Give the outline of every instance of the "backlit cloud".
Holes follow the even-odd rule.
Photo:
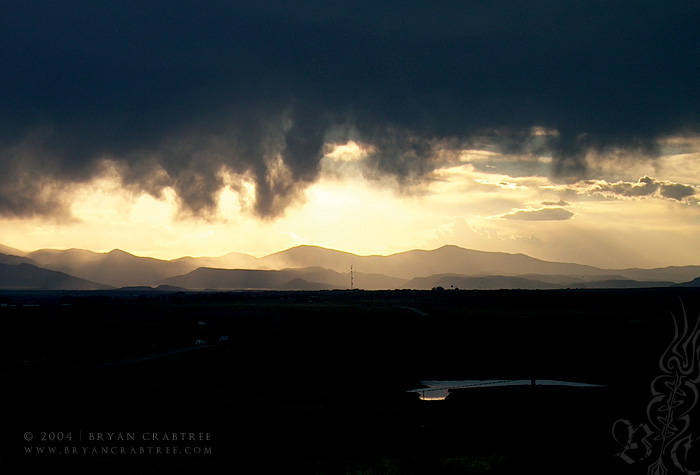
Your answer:
[[[540,208],[542,209],[526,210],[518,210],[501,216],[501,218],[514,220],[533,221],[561,221],[571,219],[574,215],[574,213],[568,210],[561,208]]]
[[[645,175],[636,182],[628,182],[620,181],[613,183],[602,180],[583,180],[571,185],[555,186],[550,187],[559,191],[571,192],[581,195],[599,196],[608,198],[629,199],[652,198],[663,198],[681,201],[696,195],[699,188],[695,185],[675,183],[661,180],[656,180]]]
[[[276,219],[304,198],[304,191],[319,180],[324,152],[330,144],[364,143],[363,174],[380,185],[388,176],[409,192],[431,181],[436,170],[466,150],[492,151],[510,160],[478,163],[476,168],[509,176],[547,175],[562,181],[609,177],[591,176],[587,156],[617,156],[611,151],[631,151],[652,159],[663,153],[658,138],[698,129],[693,119],[700,110],[696,78],[700,75],[697,2],[643,2],[630,9],[628,2],[611,1],[600,9],[585,3],[543,1],[510,3],[359,2],[314,4],[292,1],[280,3],[209,1],[99,2],[80,0],[50,2],[3,2],[0,17],[11,19],[3,24],[0,84],[0,215],[71,219],[65,191],[101,177],[108,162],[118,171],[121,184],[132,192],[157,197],[173,190],[182,216],[204,217],[217,213],[218,198],[235,177],[253,186],[254,194],[245,211],[266,219]],[[655,192],[670,199],[688,199],[690,190],[661,183]],[[642,196],[649,190],[641,185],[601,192],[627,197]]]

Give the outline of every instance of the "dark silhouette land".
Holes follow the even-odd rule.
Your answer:
[[[667,288],[591,290],[295,291],[191,292],[174,288],[85,291],[3,291],[0,295],[0,318],[4,337],[2,376],[7,393],[6,409],[18,415],[4,428],[0,464],[5,474],[27,469],[97,473],[270,473],[351,474],[592,473],[639,473],[640,466],[628,465],[615,455],[621,450],[610,434],[616,419],[643,419],[661,354],[674,336],[670,312],[680,310],[681,298],[692,319],[700,313],[698,288]],[[91,433],[210,432],[212,454],[152,457],[111,454],[69,457],[26,455],[23,434],[68,430],[83,437]],[[423,380],[562,380],[600,385],[592,388],[532,386],[455,389],[444,401],[422,401],[415,391]],[[102,446],[94,440],[69,445]],[[164,445],[185,447],[180,441]]]

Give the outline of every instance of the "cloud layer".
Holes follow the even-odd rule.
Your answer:
[[[502,218],[514,220],[535,221],[559,221],[571,219],[574,215],[574,213],[568,210],[561,208],[540,208],[542,209],[528,210],[519,210],[503,215]]]
[[[583,180],[571,185],[566,185],[555,188],[561,191],[572,192],[578,194],[599,195],[607,198],[630,199],[636,199],[653,197],[669,199],[681,202],[695,196],[699,192],[696,186],[655,179],[648,176],[643,176],[636,182],[630,182],[620,181],[612,183],[602,180]]]
[[[0,80],[0,215],[69,217],[64,189],[102,174],[107,165],[118,171],[125,187],[157,196],[172,187],[184,212],[200,216],[212,212],[222,186],[246,180],[256,184],[252,211],[264,219],[280,215],[318,175],[324,143],[363,142],[373,149],[365,159],[368,176],[392,176],[407,184],[423,181],[442,160],[440,151],[488,145],[506,153],[552,154],[552,171],[562,177],[584,177],[586,151],[621,147],[654,156],[658,137],[678,132],[696,131],[700,99],[696,79],[700,74],[700,44],[697,40],[700,5],[693,2],[511,2],[507,5],[485,2],[436,5],[432,2],[355,2],[338,5],[298,2],[264,5],[255,2],[98,2],[62,1],[6,2],[0,9],[3,71]],[[672,184],[659,184],[660,195],[677,200],[688,196],[689,190]],[[626,193],[646,192],[641,184]]]

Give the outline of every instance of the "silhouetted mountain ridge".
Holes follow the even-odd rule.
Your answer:
[[[473,277],[450,274],[443,274],[426,277],[421,277],[413,279],[404,285],[403,288],[421,290],[428,290],[433,288],[440,287],[447,289],[451,288],[483,290],[502,289],[549,289],[562,288],[558,285],[519,277],[505,276],[487,276]]]
[[[22,251],[15,248],[14,248],[0,244],[0,253],[7,255],[17,256],[24,257],[26,256],[26,253]]]
[[[37,262],[33,260],[28,258],[15,255],[0,254],[0,264],[15,265],[24,263],[36,266],[37,267],[41,267]]]
[[[700,287],[700,277],[698,277],[688,282],[685,282],[677,285],[687,287]]]
[[[75,249],[69,249],[64,251],[56,250],[41,250],[29,253],[28,256],[45,268],[65,273],[89,280],[100,282],[116,287],[137,286],[150,285],[164,278],[185,273],[197,267],[195,264],[183,262],[162,260],[149,257],[141,257],[116,249],[106,253],[97,253],[90,251]]]
[[[588,277],[617,276],[626,279],[645,281],[655,281],[684,282],[700,274],[700,266],[675,266],[652,269],[603,269],[581,264],[552,262],[538,259],[522,254],[514,254],[473,250],[451,245],[447,245],[434,250],[414,250],[383,256],[377,255],[361,256],[341,251],[336,251],[316,246],[299,246],[260,258],[259,262],[270,268],[320,266],[340,272],[347,272],[352,264],[356,271],[381,274],[408,280],[418,277],[425,277],[438,274],[451,274],[475,277],[499,275],[508,276],[522,276],[534,274],[545,275],[566,275],[584,279]]]
[[[529,288],[578,287],[601,286],[605,287],[634,286],[634,281],[649,282],[638,286],[661,285],[686,282],[700,275],[700,266],[676,266],[653,269],[603,269],[581,264],[543,261],[526,255],[472,250],[450,245],[431,250],[412,250],[385,256],[379,255],[362,256],[317,246],[302,245],[259,258],[247,254],[232,252],[220,257],[185,257],[169,260],[138,256],[119,249],[101,253],[78,249],[57,250],[45,249],[27,253],[22,256],[0,255],[0,262],[8,264],[26,263],[83,279],[116,287],[155,286],[165,283],[172,278],[184,276],[200,268],[210,269],[288,271],[288,279],[266,277],[258,283],[254,280],[249,286],[243,280],[218,282],[209,275],[210,285],[204,285],[194,277],[189,277],[197,286],[182,286],[188,288],[249,288],[281,286],[294,279],[331,288],[349,288],[350,266],[354,268],[355,288],[380,289],[409,287],[430,288],[447,283],[462,288],[479,288],[496,286]],[[250,277],[264,274],[238,273]]]
[[[455,288],[473,290],[518,289],[552,289],[575,288],[583,289],[602,288],[635,288],[668,287],[675,284],[671,282],[655,281],[639,281],[622,278],[610,279],[606,278],[598,279],[594,277],[585,278],[568,276],[548,276],[544,275],[534,276],[502,276],[498,275],[473,277],[453,274],[439,274],[431,276],[415,278],[406,283],[403,287],[407,289],[426,290],[441,287],[446,289]]]
[[[184,287],[190,289],[231,290],[259,289],[264,290],[284,289],[289,290],[318,290],[334,288],[324,283],[310,282],[303,278],[303,272],[292,270],[262,270],[240,269],[219,269],[202,267],[184,275],[169,278],[162,281],[166,285]]]
[[[0,264],[0,288],[5,289],[31,289],[54,290],[105,290],[111,287],[98,283],[74,277],[67,274],[37,267],[33,265],[24,263],[14,265]]]

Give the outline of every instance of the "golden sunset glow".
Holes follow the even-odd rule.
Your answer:
[[[547,260],[576,262],[610,268],[638,265],[661,266],[700,262],[700,250],[695,244],[700,231],[700,208],[696,197],[682,200],[666,199],[659,195],[636,196],[639,176],[653,175],[658,183],[666,179],[693,186],[690,170],[700,170],[700,152],[671,155],[637,165],[633,171],[611,168],[610,163],[602,162],[606,173],[617,176],[638,176],[625,187],[627,195],[614,195],[624,182],[592,181],[557,185],[549,176],[511,173],[513,158],[489,151],[468,150],[461,153],[459,160],[435,170],[429,180],[406,190],[393,180],[378,181],[364,176],[362,161],[368,149],[353,142],[327,147],[320,179],[308,187],[303,194],[280,218],[262,221],[248,210],[255,193],[255,184],[238,176],[236,191],[231,185],[220,191],[216,213],[204,218],[180,214],[174,190],[166,189],[160,198],[131,192],[121,187],[118,176],[113,172],[69,191],[73,219],[67,222],[49,222],[37,219],[3,219],[3,243],[20,249],[57,248],[82,248],[105,252],[117,247],[139,255],[170,259],[185,256],[219,256],[234,251],[260,256],[301,244],[317,245],[364,255],[394,253],[416,248],[431,249],[447,244],[481,250],[523,253]],[[545,157],[530,161],[535,168],[549,160]],[[493,168],[481,166],[486,162],[494,164]]]
[[[74,473],[247,473],[317,474],[616,473],[625,468],[643,473],[690,472],[693,409],[700,377],[700,70],[700,2],[457,2],[23,1],[0,2],[0,308],[4,355],[0,371],[13,417],[0,447],[0,474],[63,471]]]

